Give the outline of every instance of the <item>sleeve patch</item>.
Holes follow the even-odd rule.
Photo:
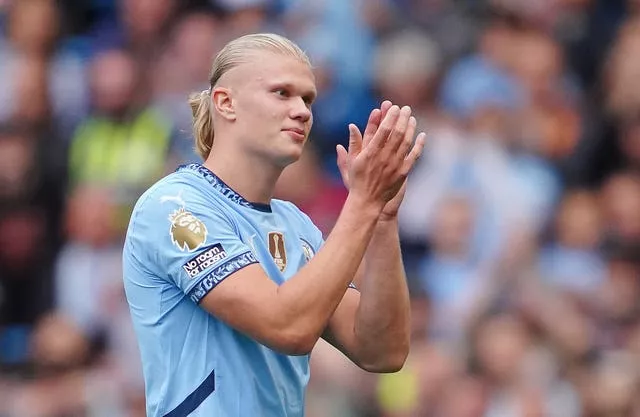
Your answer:
[[[194,251],[205,244],[208,232],[205,223],[190,212],[181,207],[173,212],[169,217],[170,225],[169,231],[172,242],[181,251]]]
[[[227,257],[226,252],[220,243],[216,243],[208,249],[194,257],[184,264],[182,268],[184,269],[190,279],[195,277],[207,269],[221,260]]]
[[[233,273],[251,264],[258,262],[253,253],[249,251],[231,258],[208,274],[200,281],[199,281],[189,293],[190,299],[196,303],[200,303],[201,299],[223,280]]]

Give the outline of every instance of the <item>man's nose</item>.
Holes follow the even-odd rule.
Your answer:
[[[300,97],[295,100],[295,104],[292,110],[292,118],[299,120],[305,123],[310,119],[312,114],[311,110],[305,101]]]

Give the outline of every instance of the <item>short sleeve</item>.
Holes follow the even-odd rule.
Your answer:
[[[182,190],[174,196],[154,193],[134,217],[129,237],[134,245],[139,244],[147,246],[149,269],[159,276],[167,279],[181,289],[193,302],[198,303],[214,288],[222,281],[237,271],[247,266],[258,262],[250,247],[242,241],[242,237],[232,220],[221,208],[203,199],[196,190],[190,191]]]

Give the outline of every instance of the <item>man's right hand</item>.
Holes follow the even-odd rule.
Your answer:
[[[424,146],[425,136],[422,132],[413,145],[413,133],[415,129],[415,119],[411,117],[411,108],[406,106],[401,109],[395,105],[389,108],[371,139],[366,145],[357,150],[357,154],[353,156],[348,172],[350,193],[354,197],[371,205],[381,211],[385,204],[397,195],[411,169],[421,154]],[[349,126],[351,137],[362,137],[354,124]]]

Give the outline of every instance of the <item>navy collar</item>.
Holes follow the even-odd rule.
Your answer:
[[[221,179],[206,167],[197,163],[192,163],[179,166],[175,172],[185,171],[189,171],[193,172],[207,180],[216,190],[235,203],[246,207],[264,212],[272,212],[270,204],[258,203],[250,202],[230,187]]]

